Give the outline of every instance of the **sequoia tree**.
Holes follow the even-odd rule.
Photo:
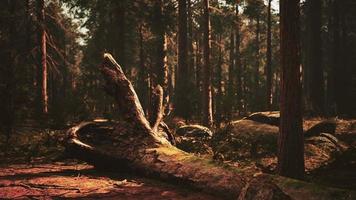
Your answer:
[[[300,9],[299,0],[280,0],[280,32],[281,42],[280,46],[281,52],[281,77],[280,120],[280,124],[278,144],[278,172],[280,175],[294,178],[303,178],[304,172],[304,142],[302,124],[301,102],[300,59],[300,36],[299,32],[300,27],[299,23]]]

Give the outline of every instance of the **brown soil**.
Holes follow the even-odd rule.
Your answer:
[[[23,165],[19,164],[15,165],[4,166],[0,168],[0,199],[134,199],[141,200],[150,199],[161,200],[165,199],[212,200],[218,198],[196,191],[192,191],[179,186],[172,185],[148,179],[140,178],[125,174],[105,173],[95,171],[92,166],[82,163],[73,162],[57,162],[48,164],[30,165]]]

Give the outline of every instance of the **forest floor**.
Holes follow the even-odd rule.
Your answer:
[[[217,198],[205,194],[164,183],[155,180],[147,179],[126,174],[121,174],[96,171],[93,167],[84,163],[73,161],[67,161],[65,162],[57,162],[32,165],[24,164],[10,165],[0,168],[0,199],[92,199],[124,199],[151,200],[176,199],[201,200],[205,199],[208,200]]]
[[[63,144],[65,130],[44,130],[40,128],[22,127],[11,138],[7,146],[4,143],[4,139],[0,134],[0,199],[112,199],[186,199],[191,200],[198,199],[219,199],[216,197],[186,188],[170,183],[164,183],[160,181],[146,178],[138,177],[132,174],[120,174],[112,172],[106,172],[98,171],[91,166],[83,162],[71,159],[67,159],[62,157],[64,150]],[[356,131],[356,120],[344,120],[341,124],[345,124],[338,127],[338,137],[352,146],[351,150],[339,157],[333,162],[307,175],[307,181],[317,183],[325,186],[352,190],[356,190]],[[246,160],[239,162],[235,162],[227,161],[227,163],[237,166],[247,173],[252,175],[261,173],[263,170],[256,163]],[[319,120],[310,120],[305,122],[305,126],[310,126]]]

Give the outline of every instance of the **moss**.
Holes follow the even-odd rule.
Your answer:
[[[284,191],[289,194],[292,198],[294,197],[297,199],[302,199],[303,196],[308,197],[312,199],[328,199],[332,200],[337,199],[354,199],[356,196],[356,192],[354,191],[340,189],[327,187],[321,185],[309,183],[284,177],[274,176],[271,175],[272,179],[273,179],[275,184],[276,184]]]

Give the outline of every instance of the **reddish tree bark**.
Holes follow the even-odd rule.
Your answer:
[[[301,99],[300,64],[300,27],[299,23],[300,9],[299,0],[280,0],[280,16],[281,56],[281,88],[280,111],[281,118],[280,121],[280,130],[278,142],[278,173],[283,176],[302,179],[304,175],[304,142],[302,124]]]
[[[47,83],[47,59],[46,40],[45,19],[45,11],[44,0],[38,0],[39,12],[39,24],[40,40],[41,64],[41,68],[40,66],[41,72],[40,81],[41,85],[41,89],[42,107],[42,112],[45,114],[49,113],[48,112],[48,104]]]

